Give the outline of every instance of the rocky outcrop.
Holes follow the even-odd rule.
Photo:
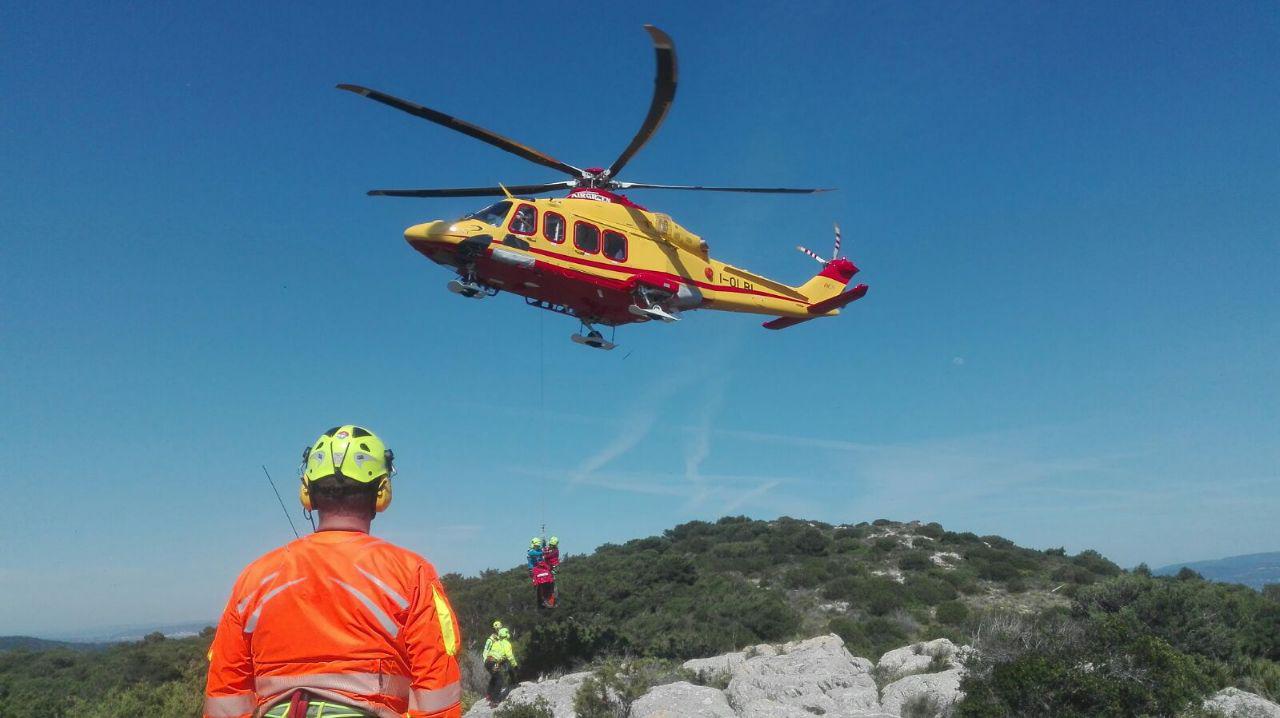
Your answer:
[[[804,718],[820,715],[830,718],[852,718],[879,714],[880,710],[877,688],[871,674],[871,663],[865,659],[853,657],[844,647],[841,639],[833,634],[786,645],[775,655],[762,655],[747,659],[733,670],[733,676],[726,691],[730,704],[741,718],[797,717]]]
[[[941,672],[909,675],[886,686],[882,692],[881,701],[882,708],[886,713],[897,716],[903,715],[905,707],[912,706],[918,714],[947,715],[949,710],[963,695],[959,688],[963,670],[957,668]],[[920,711],[927,706],[930,710]]]
[[[631,718],[899,718],[905,710],[914,715],[926,708],[942,716],[961,696],[959,685],[963,669],[959,663],[969,648],[958,647],[946,639],[924,642],[886,652],[875,666],[869,660],[851,655],[835,634],[780,645],[762,645],[719,656],[686,661],[682,666],[698,677],[699,685],[683,681],[654,687],[631,705]],[[521,683],[507,696],[505,703],[532,703],[542,696],[557,718],[573,718],[573,698],[590,672],[580,672],[552,680]],[[493,712],[482,700],[467,713],[465,718],[492,718]],[[878,691],[876,679],[892,682]],[[948,666],[947,670],[936,671],[940,665]]]
[[[584,680],[592,674],[587,671],[565,675],[558,679],[533,682],[524,682],[513,688],[503,701],[502,705],[525,703],[532,704],[540,697],[546,700],[553,712],[555,718],[574,718],[573,702],[575,694]],[[466,718],[492,718],[494,712],[482,698],[466,714]]]
[[[763,644],[741,651],[733,652],[714,657],[687,660],[682,667],[706,681],[722,675],[728,677],[750,657],[765,656],[772,656],[778,654],[778,649],[770,644]]]
[[[936,660],[947,668],[959,667],[960,650],[949,639],[941,638],[932,641],[916,643],[905,647],[886,652],[880,659],[877,664],[882,680],[893,681],[908,675],[928,672]]]
[[[715,688],[694,685],[687,682],[679,682],[655,687],[632,704],[630,718],[736,718],[736,714],[730,706],[724,692]]]
[[[1267,700],[1255,694],[1230,687],[1219,691],[1204,701],[1204,708],[1211,711],[1215,711],[1228,718],[1280,718],[1280,705]]]

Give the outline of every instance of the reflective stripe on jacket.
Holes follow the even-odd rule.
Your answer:
[[[251,718],[301,688],[314,696],[362,708],[381,718],[457,718],[460,714],[461,683],[456,657],[462,641],[457,622],[434,567],[421,556],[361,532],[327,531],[311,534],[261,557],[242,571],[222,616],[211,648],[204,718]]]

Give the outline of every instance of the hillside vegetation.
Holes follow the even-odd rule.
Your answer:
[[[589,555],[567,556],[560,571],[560,608],[540,612],[524,568],[444,577],[469,649],[463,663],[474,691],[479,648],[494,617],[513,627],[524,679],[632,656],[661,661],[713,655],[748,646],[836,632],[853,654],[871,657],[916,640],[943,637],[979,648],[963,687],[969,696],[956,710],[966,716],[1174,714],[1216,689],[1230,684],[1276,699],[1280,693],[1280,586],[1262,591],[1205,581],[1189,569],[1174,577],[1154,577],[1143,567],[1127,573],[1094,551],[1031,550],[1000,537],[950,532],[939,525],[885,521],[838,526],[784,518],[772,522],[730,517],[715,522],[688,522],[656,536],[601,547]],[[0,651],[0,716],[7,718],[198,717],[210,630],[195,638],[169,639],[155,633],[143,641],[92,651],[67,649]]]
[[[489,571],[477,577],[445,576],[446,584],[463,620],[464,633],[474,645],[484,641],[490,620],[501,617],[518,635],[528,674],[565,669],[600,655],[622,654],[685,658],[709,655],[753,644],[835,631],[856,655],[873,655],[919,638],[956,637],[972,612],[995,607],[1028,610],[1065,605],[1080,588],[1123,573],[1120,568],[1092,550],[1070,557],[1061,549],[1043,552],[1019,547],[1003,537],[950,532],[937,524],[877,522],[841,526],[784,518],[771,522],[729,516],[714,523],[697,521],[680,525],[660,535],[601,547],[593,554],[566,558],[560,572],[561,607],[553,612],[537,611],[525,570]]]

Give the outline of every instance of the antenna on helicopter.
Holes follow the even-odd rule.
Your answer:
[[[841,246],[841,231],[838,224],[834,224],[834,247],[831,259],[824,259],[816,253],[802,246],[797,245],[796,249],[810,257],[824,266],[839,258]]]

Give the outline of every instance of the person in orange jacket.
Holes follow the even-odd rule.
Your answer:
[[[374,433],[353,424],[330,429],[303,453],[300,498],[305,509],[319,512],[318,531],[264,555],[245,568],[236,581],[211,645],[203,718],[305,718],[318,715],[369,718],[459,718],[462,689],[456,656],[462,643],[458,623],[433,565],[419,555],[369,535],[372,518],[390,505],[394,455]]]

